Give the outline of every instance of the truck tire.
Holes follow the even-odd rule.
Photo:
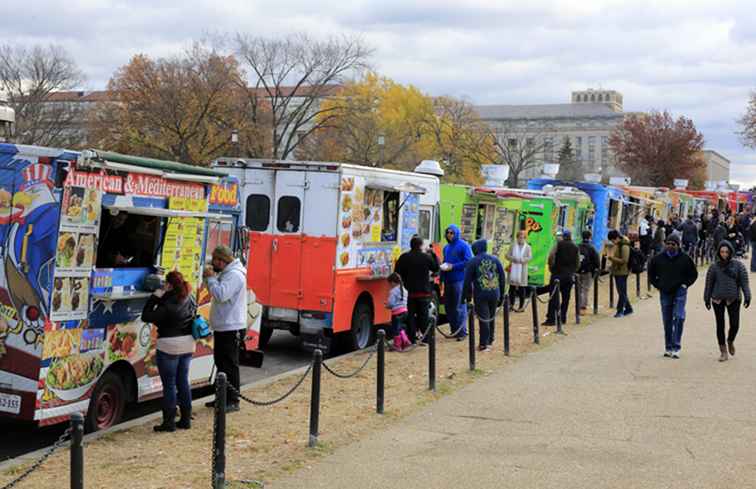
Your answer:
[[[353,312],[350,331],[347,334],[348,346],[351,351],[367,348],[370,345],[373,337],[373,313],[370,304],[364,300],[360,300],[357,304]]]
[[[90,399],[90,402],[85,422],[85,428],[87,432],[92,432],[108,428],[118,423],[123,415],[126,402],[126,390],[123,381],[119,375],[112,371],[107,371],[98,381]]]

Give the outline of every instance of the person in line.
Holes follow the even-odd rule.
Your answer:
[[[446,230],[446,239],[448,243],[443,250],[444,261],[441,267],[441,279],[444,285],[444,300],[446,315],[450,325],[451,331],[455,334],[458,341],[462,341],[467,335],[466,321],[467,315],[467,308],[462,296],[462,291],[466,265],[473,256],[470,246],[460,237],[460,229],[452,223]]]
[[[408,337],[404,330],[404,326],[407,322],[408,312],[407,304],[408,296],[408,292],[404,287],[401,277],[398,273],[394,272],[386,279],[389,283],[390,289],[387,302],[385,304],[391,313],[391,324],[390,337],[393,341],[393,348],[397,351],[401,351],[405,348],[411,345]]]
[[[652,252],[653,256],[659,253],[663,250],[666,237],[666,233],[664,220],[657,220],[656,227],[653,237]]]
[[[615,282],[618,298],[616,308],[615,318],[620,318],[633,313],[633,309],[630,303],[627,288],[627,283],[630,272],[629,265],[631,249],[631,242],[627,237],[623,236],[616,230],[611,230],[608,234],[608,238],[613,244],[611,252],[607,257],[611,264],[610,270]]]
[[[749,228],[749,236],[751,244],[751,252],[750,271],[756,274],[756,219],[753,220]]]
[[[587,310],[588,306],[588,299],[595,276],[598,272],[600,267],[600,258],[598,253],[591,241],[592,237],[591,231],[585,230],[582,234],[582,242],[579,246],[580,258],[580,265],[578,269],[578,274],[580,290],[579,297],[579,306],[582,311]]]
[[[227,391],[227,412],[239,411],[239,399],[238,395],[240,388],[239,355],[240,343],[247,326],[246,270],[240,261],[234,257],[231,249],[224,245],[219,245],[212,252],[211,266],[206,268],[203,275],[211,298],[210,326],[214,333],[214,361],[218,371],[226,374],[230,387]],[[212,408],[215,404],[214,400],[205,404]]]
[[[653,217],[650,215],[646,215],[645,218],[641,219],[638,232],[640,241],[641,250],[645,256],[648,256],[650,252],[653,239],[652,234],[652,225]]]
[[[705,307],[709,310],[713,307],[716,321],[716,333],[720,351],[719,362],[728,361],[728,355],[735,356],[735,350],[734,342],[739,329],[739,318],[741,301],[745,308],[749,307],[751,300],[751,294],[748,273],[744,264],[734,258],[734,248],[730,242],[726,240],[721,242],[717,255],[717,261],[711,265],[707,271],[704,298]],[[725,338],[725,309],[729,317],[730,329]]]
[[[690,214],[681,226],[683,248],[684,252],[693,257],[694,255],[698,239],[699,230],[697,225],[693,220]]]
[[[402,254],[396,262],[395,271],[400,276],[407,291],[407,307],[408,311],[407,332],[410,343],[415,344],[417,340],[417,331],[424,332],[428,326],[430,305],[433,294],[431,276],[439,271],[438,261],[432,251],[423,252],[423,239],[415,234],[410,241],[410,250]]]
[[[466,265],[463,289],[463,296],[467,302],[474,298],[474,306],[480,327],[479,350],[483,352],[491,351],[491,346],[494,341],[496,310],[503,302],[505,290],[505,275],[503,267],[499,259],[487,253],[487,242],[484,238],[473,243],[472,248],[475,257]]]
[[[192,336],[192,324],[196,310],[196,306],[190,296],[191,288],[179,271],[172,271],[167,274],[164,285],[150,296],[142,310],[141,320],[156,325],[158,337],[157,342],[156,363],[163,388],[162,409],[163,418],[161,424],[154,426],[155,432],[174,432],[176,428],[191,429],[192,397],[189,379],[189,372],[191,361],[195,348],[195,342]],[[181,418],[176,423],[176,409],[178,403]]]
[[[520,230],[517,234],[516,242],[512,245],[507,253],[506,258],[510,262],[509,285],[509,295],[510,309],[515,311],[515,298],[519,297],[519,311],[523,310],[526,295],[529,291],[528,278],[528,264],[532,259],[532,250],[526,239],[527,235],[525,230]]]
[[[698,274],[695,264],[689,256],[681,252],[679,239],[675,236],[669,236],[665,243],[665,251],[654,257],[650,262],[648,273],[651,284],[660,291],[660,302],[665,335],[665,357],[679,358],[685,317],[685,312],[687,297],[687,289],[696,281]]]
[[[559,280],[559,292],[561,297],[560,310],[557,312],[557,298],[556,293],[551,297],[548,308],[546,319],[543,324],[545,326],[555,326],[556,314],[560,314],[561,325],[567,323],[567,315],[573,282],[579,266],[579,249],[572,240],[571,233],[568,229],[562,230],[562,237],[552,249],[548,258],[548,263],[551,273],[550,290],[552,290],[557,279]]]

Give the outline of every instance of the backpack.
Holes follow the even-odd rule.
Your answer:
[[[578,273],[581,274],[592,272],[591,261],[589,254],[589,250],[587,246],[581,245],[579,248],[579,264]]]
[[[638,249],[631,246],[629,258],[628,265],[630,272],[637,274],[642,273],[645,269],[645,257],[643,253]]]

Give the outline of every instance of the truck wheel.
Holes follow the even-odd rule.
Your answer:
[[[260,331],[258,343],[258,349],[262,350],[262,349],[266,348],[271,338],[273,333],[273,329],[268,327],[261,326]]]
[[[364,301],[360,301],[356,306],[352,317],[351,328],[348,334],[349,346],[351,350],[356,350],[363,349],[370,345],[373,333],[373,318],[372,309],[368,303]]]
[[[126,391],[121,377],[114,372],[108,371],[99,380],[91,396],[85,423],[86,432],[92,432],[108,428],[118,423],[123,415],[126,401]]]

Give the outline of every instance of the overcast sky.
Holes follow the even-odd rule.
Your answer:
[[[315,37],[359,33],[375,50],[372,61],[378,72],[402,83],[412,83],[428,94],[464,96],[476,104],[528,104],[569,102],[570,90],[592,88],[616,89],[624,94],[625,111],[668,110],[691,117],[705,136],[707,146],[732,160],[732,181],[756,186],[756,152],[742,147],[736,135],[736,120],[745,109],[749,92],[756,87],[756,11],[751,1],[713,0],[520,0],[434,1],[381,0],[363,1],[253,0],[116,1],[112,0],[4,0],[0,22],[0,42],[55,43],[67,48],[88,77],[86,89],[103,89],[113,71],[139,52],[157,57],[177,53],[192,40],[209,33],[238,32],[274,36],[304,31]]]

